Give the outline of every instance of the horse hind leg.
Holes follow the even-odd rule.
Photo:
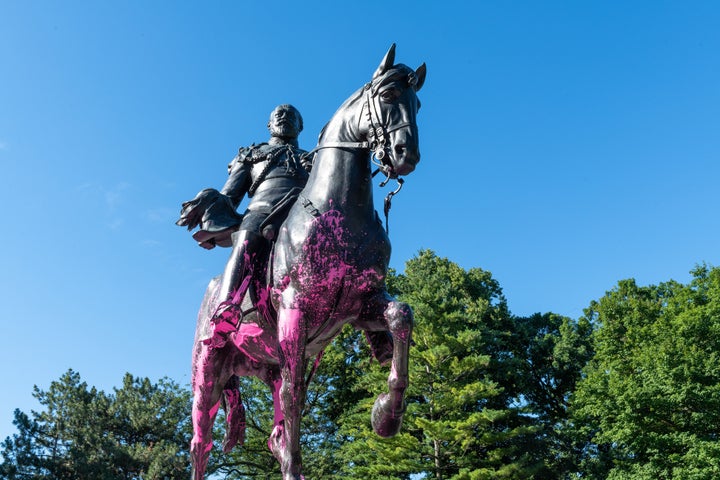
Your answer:
[[[393,354],[393,347],[394,345],[392,337],[388,330],[375,331],[365,330],[364,332],[367,341],[370,347],[372,356],[382,365],[385,365],[392,360]]]
[[[407,304],[393,300],[388,300],[382,315],[393,340],[393,352],[391,364],[391,371],[388,381],[389,392],[379,395],[374,404],[371,415],[371,422],[374,432],[382,437],[391,437],[398,433],[400,429],[405,408],[404,394],[408,384],[408,371],[409,351],[413,322],[412,310]]]
[[[217,350],[201,343],[197,349],[194,360],[193,377],[192,381],[193,389],[192,419],[193,427],[193,437],[191,442],[190,451],[192,466],[192,480],[203,480],[212,446],[212,429],[220,405],[224,387],[230,378],[232,371],[228,362],[232,354],[224,350]]]

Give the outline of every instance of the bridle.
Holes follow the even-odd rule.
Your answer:
[[[404,183],[404,179],[395,175],[393,166],[389,159],[390,155],[389,134],[397,130],[411,126],[412,122],[404,122],[394,125],[390,128],[379,113],[375,96],[378,87],[373,88],[372,81],[363,86],[361,95],[366,96],[360,111],[364,110],[368,123],[368,140],[361,142],[327,142],[319,144],[312,150],[308,152],[308,156],[314,155],[319,150],[330,148],[362,149],[371,151],[371,162],[377,167],[372,174],[373,179],[380,171],[385,175],[385,179],[378,185],[384,188],[391,179],[396,180],[398,184],[396,189],[388,193],[384,200],[384,210],[386,231],[389,235],[389,227],[388,220],[392,197],[399,193]],[[417,83],[417,77],[414,72],[409,72],[407,79],[407,88],[413,88]]]
[[[366,96],[360,111],[364,111],[369,126],[367,136],[369,141],[357,142],[325,142],[317,145],[309,154],[311,155],[322,149],[331,148],[345,148],[370,150],[372,154],[371,160],[380,170],[390,178],[393,174],[393,168],[388,158],[390,152],[389,139],[389,134],[395,131],[412,125],[412,122],[402,122],[390,128],[383,120],[378,110],[377,103],[374,97],[379,87],[373,88],[372,81],[365,84],[360,95]],[[410,72],[407,78],[407,88],[413,88],[417,82],[417,78],[414,72]],[[377,174],[377,170],[373,175]]]

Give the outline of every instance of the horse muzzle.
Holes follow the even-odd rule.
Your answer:
[[[402,176],[410,174],[415,168],[420,159],[419,151],[415,148],[411,148],[404,144],[397,144],[392,149],[390,156],[391,169],[394,176]]]

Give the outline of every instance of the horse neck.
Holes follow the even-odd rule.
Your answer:
[[[370,158],[369,150],[358,148],[331,148],[321,148],[316,155],[304,195],[313,202],[320,211],[336,210],[359,217],[374,216],[372,193]],[[358,142],[362,140],[358,132],[359,116],[362,112],[362,95],[360,90],[341,106],[325,128],[319,142],[320,146],[337,142]]]

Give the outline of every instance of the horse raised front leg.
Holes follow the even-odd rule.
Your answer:
[[[306,394],[305,371],[306,326],[304,316],[300,309],[283,306],[278,311],[278,332],[280,363],[280,385],[278,397],[282,419],[276,414],[276,425],[269,442],[273,453],[280,464],[284,480],[299,480],[304,478],[301,474],[300,429],[301,416]]]
[[[369,331],[388,330],[392,337],[392,353],[391,370],[388,380],[389,392],[379,395],[374,404],[371,415],[371,423],[374,431],[381,437],[391,437],[398,433],[402,423],[402,419],[405,409],[404,393],[408,385],[408,370],[409,350],[413,325],[413,316],[411,308],[407,304],[395,300],[384,292],[370,302],[367,310],[360,321],[355,325],[359,328]]]

